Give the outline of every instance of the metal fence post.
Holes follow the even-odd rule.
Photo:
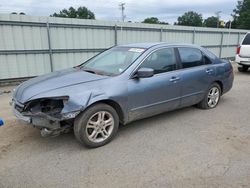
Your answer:
[[[160,42],[164,41],[163,40],[163,28],[161,26],[160,31]]]
[[[238,32],[238,45],[240,45],[240,32]]]
[[[194,45],[195,43],[195,36],[196,32],[194,27],[193,31],[192,42]]]
[[[223,57],[222,56],[222,50],[223,44],[224,32],[221,32],[221,38],[220,47],[219,58]]]
[[[117,39],[118,41],[117,36],[117,25],[115,25],[114,28],[114,37],[115,47],[118,43],[118,42]]]
[[[52,55],[51,42],[50,33],[50,29],[49,22],[46,23],[47,33],[48,43],[49,51],[50,65],[50,69],[52,73],[54,71],[53,62]]]

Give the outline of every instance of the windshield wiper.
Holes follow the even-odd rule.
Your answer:
[[[84,68],[80,69],[83,70],[83,71],[95,74],[100,75],[106,75],[104,73],[97,71],[96,71],[92,69]]]
[[[102,71],[97,71],[92,69],[81,67],[80,69],[86,72],[88,72],[93,74],[102,75],[109,76],[113,76],[116,74],[109,73]]]
[[[98,74],[94,71],[89,69],[82,69],[83,71],[95,74]]]

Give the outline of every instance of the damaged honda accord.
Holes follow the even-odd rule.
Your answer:
[[[217,58],[214,54],[204,48],[195,45],[181,44],[151,43],[142,43],[140,44],[122,45],[111,48],[97,55],[78,66],[71,68],[51,73],[28,80],[17,87],[13,93],[12,105],[13,111],[17,118],[32,124],[41,131],[42,136],[55,136],[73,129],[76,138],[79,142],[88,147],[97,147],[105,145],[113,139],[117,131],[120,124],[126,124],[133,121],[148,117],[168,111],[193,105],[205,109],[211,109],[216,107],[219,102],[221,96],[227,92],[232,88],[234,78],[232,64],[228,61]]]

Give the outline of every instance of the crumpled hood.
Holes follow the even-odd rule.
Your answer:
[[[82,70],[75,68],[69,68],[71,69],[67,69],[60,71],[58,71],[41,76],[31,79],[23,83],[17,87],[13,95],[14,99],[21,103],[25,103],[26,102],[31,98],[39,94],[62,88],[69,86],[80,84],[107,78],[109,76],[98,75],[86,72]],[[58,96],[60,96],[60,93],[58,93]]]

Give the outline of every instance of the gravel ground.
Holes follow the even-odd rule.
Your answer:
[[[241,73],[235,72],[235,80],[233,89],[222,97],[219,105],[216,109],[205,111],[191,107],[159,115],[155,117],[139,121],[120,127],[117,137],[109,144],[103,147],[95,149],[88,149],[78,144],[72,132],[53,138],[42,138],[38,130],[28,125],[23,124],[17,121],[12,114],[9,105],[11,94],[0,94],[0,116],[6,121],[6,125],[0,128],[0,187],[75,187],[178,187],[250,187],[250,112],[250,73]],[[4,87],[0,91],[12,89]]]

